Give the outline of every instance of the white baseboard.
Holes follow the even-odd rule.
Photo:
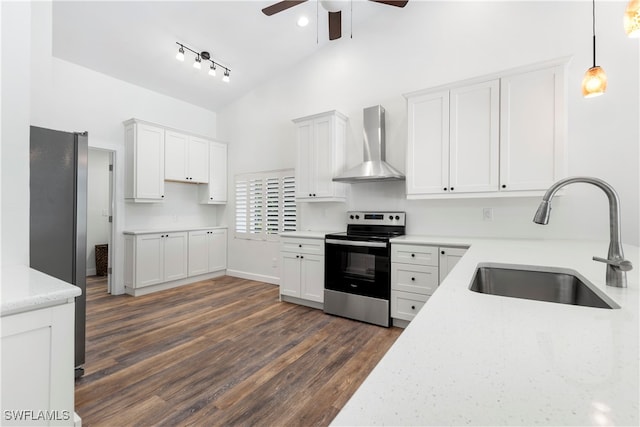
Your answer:
[[[146,295],[155,292],[190,284],[200,281],[220,277],[225,275],[225,270],[221,270],[219,271],[196,276],[193,276],[177,280],[161,283],[140,288],[133,288],[125,285],[125,291],[128,295],[137,296]]]
[[[95,276],[96,274],[96,268],[90,268],[86,270],[86,276]]]
[[[275,285],[279,285],[280,279],[279,277],[257,274],[236,270],[227,269],[226,274],[230,276],[251,280],[269,283]]]

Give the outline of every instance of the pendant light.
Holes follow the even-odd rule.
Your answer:
[[[593,39],[593,66],[586,71],[582,83],[582,93],[585,98],[595,97],[601,95],[605,92],[607,84],[607,78],[603,69],[596,65],[596,46],[595,23],[595,0],[592,0],[592,17]]]
[[[640,0],[630,0],[625,11],[624,20],[624,28],[627,35],[631,38],[640,38]]]

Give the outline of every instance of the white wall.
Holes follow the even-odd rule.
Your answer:
[[[407,134],[406,101],[401,94],[565,56],[573,56],[568,71],[568,144],[569,174],[597,176],[611,183],[618,190],[622,205],[623,241],[639,245],[639,81],[639,41],[626,38],[620,21],[627,2],[597,2],[598,61],[608,74],[609,86],[605,96],[586,100],[581,96],[580,85],[584,71],[592,65],[591,2],[412,2],[403,10],[393,10],[373,17],[379,29],[372,33],[355,27],[353,39],[346,37],[319,50],[315,55],[248,94],[218,114],[218,135],[229,142],[230,197],[232,195],[233,175],[237,173],[295,167],[295,134],[291,119],[336,108],[350,117],[348,163],[355,166],[362,158],[362,108],[382,103],[386,110],[387,140],[387,161],[404,172]],[[556,199],[550,225],[543,227],[531,223],[538,199],[507,199],[406,201],[403,183],[353,184],[346,204],[299,204],[300,229],[321,230],[344,227],[344,211],[352,209],[402,210],[407,212],[407,233],[437,235],[591,239],[608,240],[608,218],[606,198],[600,190],[583,185],[568,187],[566,196]],[[278,254],[277,244],[237,240],[230,237],[228,268],[268,278],[279,278],[279,268],[271,262]],[[483,207],[494,208],[494,221],[482,221]],[[227,211],[227,224],[233,225],[233,203],[231,199]]]
[[[30,22],[31,5],[26,2],[4,2],[0,3],[1,17],[1,88],[2,94],[1,144],[2,148],[1,165],[1,193],[2,197],[1,220],[1,243],[2,251],[1,262],[2,266],[15,265],[28,265],[29,261],[29,155],[30,59],[31,31]]]
[[[201,108],[124,82],[56,58],[51,57],[51,36],[52,32],[51,7],[50,2],[33,2],[32,7],[32,64],[30,121],[33,125],[67,131],[89,131],[89,146],[116,151],[115,165],[116,181],[114,223],[116,236],[114,266],[114,292],[123,292],[123,244],[122,231],[128,228],[142,228],[190,225],[218,225],[215,206],[198,205],[193,185],[183,184],[169,185],[165,203],[140,206],[124,202],[124,130],[122,122],[132,117],[138,118],[211,137],[216,136],[216,113]],[[182,208],[186,214],[176,216]],[[18,162],[19,167],[25,167],[24,162]]]
[[[87,212],[87,256],[86,265],[87,275],[96,275],[95,249],[95,245],[108,243],[109,235],[111,228],[108,221],[109,211],[109,184],[110,174],[108,169],[111,155],[109,151],[94,148],[90,148],[88,153]]]

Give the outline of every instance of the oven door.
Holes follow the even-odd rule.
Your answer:
[[[325,289],[389,300],[390,296],[390,246],[389,242],[371,241],[358,241],[334,239],[327,237],[325,241]]]

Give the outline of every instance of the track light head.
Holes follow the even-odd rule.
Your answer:
[[[178,61],[183,62],[184,60],[184,49],[181,45],[180,47],[177,54],[176,53],[176,58]]]
[[[199,55],[197,55],[193,64],[193,67],[197,69],[201,69],[201,59]]]
[[[212,63],[208,72],[209,75],[213,77],[217,76],[216,75],[216,68],[215,63]]]
[[[222,80],[226,83],[229,83],[230,79],[230,73],[228,69],[225,69],[224,75]]]

